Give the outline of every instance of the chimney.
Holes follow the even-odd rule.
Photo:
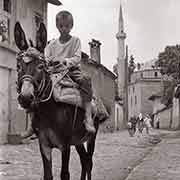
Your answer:
[[[100,41],[94,39],[93,38],[91,42],[89,42],[90,48],[90,58],[95,61],[99,64],[101,63],[100,50],[100,45],[101,45]]]

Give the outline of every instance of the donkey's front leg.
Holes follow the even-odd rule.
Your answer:
[[[40,147],[40,150],[43,163],[44,175],[44,179],[42,180],[53,180],[52,169],[52,151],[51,147],[48,146],[43,144],[39,143]]]
[[[89,163],[87,159],[87,153],[85,148],[83,144],[79,144],[81,145],[76,145],[75,147],[79,155],[81,164],[81,180],[85,180],[86,179],[87,169],[88,163]]]
[[[70,152],[70,146],[66,147],[62,150],[62,160],[61,175],[61,180],[70,180],[69,166]]]

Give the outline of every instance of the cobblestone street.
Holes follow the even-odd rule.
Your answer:
[[[153,151],[148,154],[139,165],[135,168],[134,169],[126,180],[179,180],[180,178],[180,151],[180,135],[175,133],[173,137],[173,135],[168,136],[159,144],[153,149]]]
[[[129,137],[128,131],[119,131],[121,132],[102,134],[98,134],[97,138],[95,151],[94,158],[94,163],[93,170],[92,174],[93,180],[124,180],[127,176],[129,180],[146,180],[144,179],[152,180],[151,175],[152,174],[148,174],[149,179],[139,175],[134,167],[140,167],[144,163],[145,167],[144,172],[147,170],[145,161],[141,163],[143,159],[147,156],[147,158],[151,158],[152,151],[154,146],[146,141],[146,136],[140,137],[137,136],[133,137]],[[37,180],[41,179],[42,175],[42,164],[40,155],[37,140],[30,143],[19,145],[1,145],[0,148],[1,153],[0,158],[0,180]],[[80,165],[79,158],[76,152],[72,146],[72,153],[70,163],[70,171],[72,180],[80,179]],[[59,151],[55,150],[53,152],[53,171],[55,180],[59,180],[60,169],[61,161],[61,155]],[[162,148],[158,145],[154,148],[157,153],[161,153],[161,148],[162,150],[165,146],[164,153],[172,143],[168,143],[168,146],[162,144]],[[152,166],[151,170],[157,168],[152,163],[148,164],[147,162],[147,166]],[[162,158],[160,159],[156,159],[156,161],[162,160],[162,164],[167,160]],[[134,176],[129,175],[131,171],[136,174]],[[180,155],[176,152],[177,156],[173,158],[176,158]],[[171,173],[175,173],[171,168]],[[172,163],[170,167],[174,167]],[[141,174],[143,172],[137,171]]]

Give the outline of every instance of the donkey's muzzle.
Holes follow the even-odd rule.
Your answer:
[[[18,96],[18,101],[21,106],[26,109],[30,109],[31,107],[31,105],[34,100],[34,96],[31,94],[24,96],[21,94]]]

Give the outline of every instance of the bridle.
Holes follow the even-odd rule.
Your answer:
[[[62,78],[68,73],[69,69],[65,67],[61,68],[62,64],[55,66],[54,65],[54,70],[51,71],[49,68],[48,64],[53,61],[53,59],[57,56],[50,57],[52,58],[46,57],[46,58],[40,53],[36,51],[34,52],[36,53],[28,52],[21,52],[17,55],[16,60],[21,59],[24,57],[29,56],[35,58],[40,61],[44,61],[42,62],[46,64],[46,69],[43,70],[43,76],[39,84],[35,78],[34,77],[30,75],[24,75],[19,79],[17,84],[19,93],[20,95],[20,90],[19,90],[23,81],[29,81],[36,87],[34,93],[34,102],[37,104],[41,102],[45,102],[49,100],[50,99],[53,92],[54,84],[51,79],[49,77],[47,81],[47,72],[50,77],[50,74],[61,72],[61,78]],[[58,72],[53,72],[56,71],[58,68]],[[48,93],[48,95],[47,96],[47,91]],[[49,90],[49,93],[48,91]]]
[[[50,78],[47,78],[47,73],[48,73],[46,69],[43,69],[42,77],[39,83],[33,76],[26,74],[22,76],[22,77],[18,79],[17,86],[18,93],[19,95],[21,94],[20,89],[21,86],[24,81],[28,81],[33,84],[35,88],[34,93],[34,98],[33,103],[35,103],[37,104],[41,102],[45,102],[49,100],[51,97],[53,91],[53,87],[52,82]],[[43,58],[42,60],[42,56],[36,56],[37,60],[42,61],[44,62],[42,63],[46,63],[46,62]],[[21,58],[27,56],[27,54],[28,53],[24,52],[20,54]]]

